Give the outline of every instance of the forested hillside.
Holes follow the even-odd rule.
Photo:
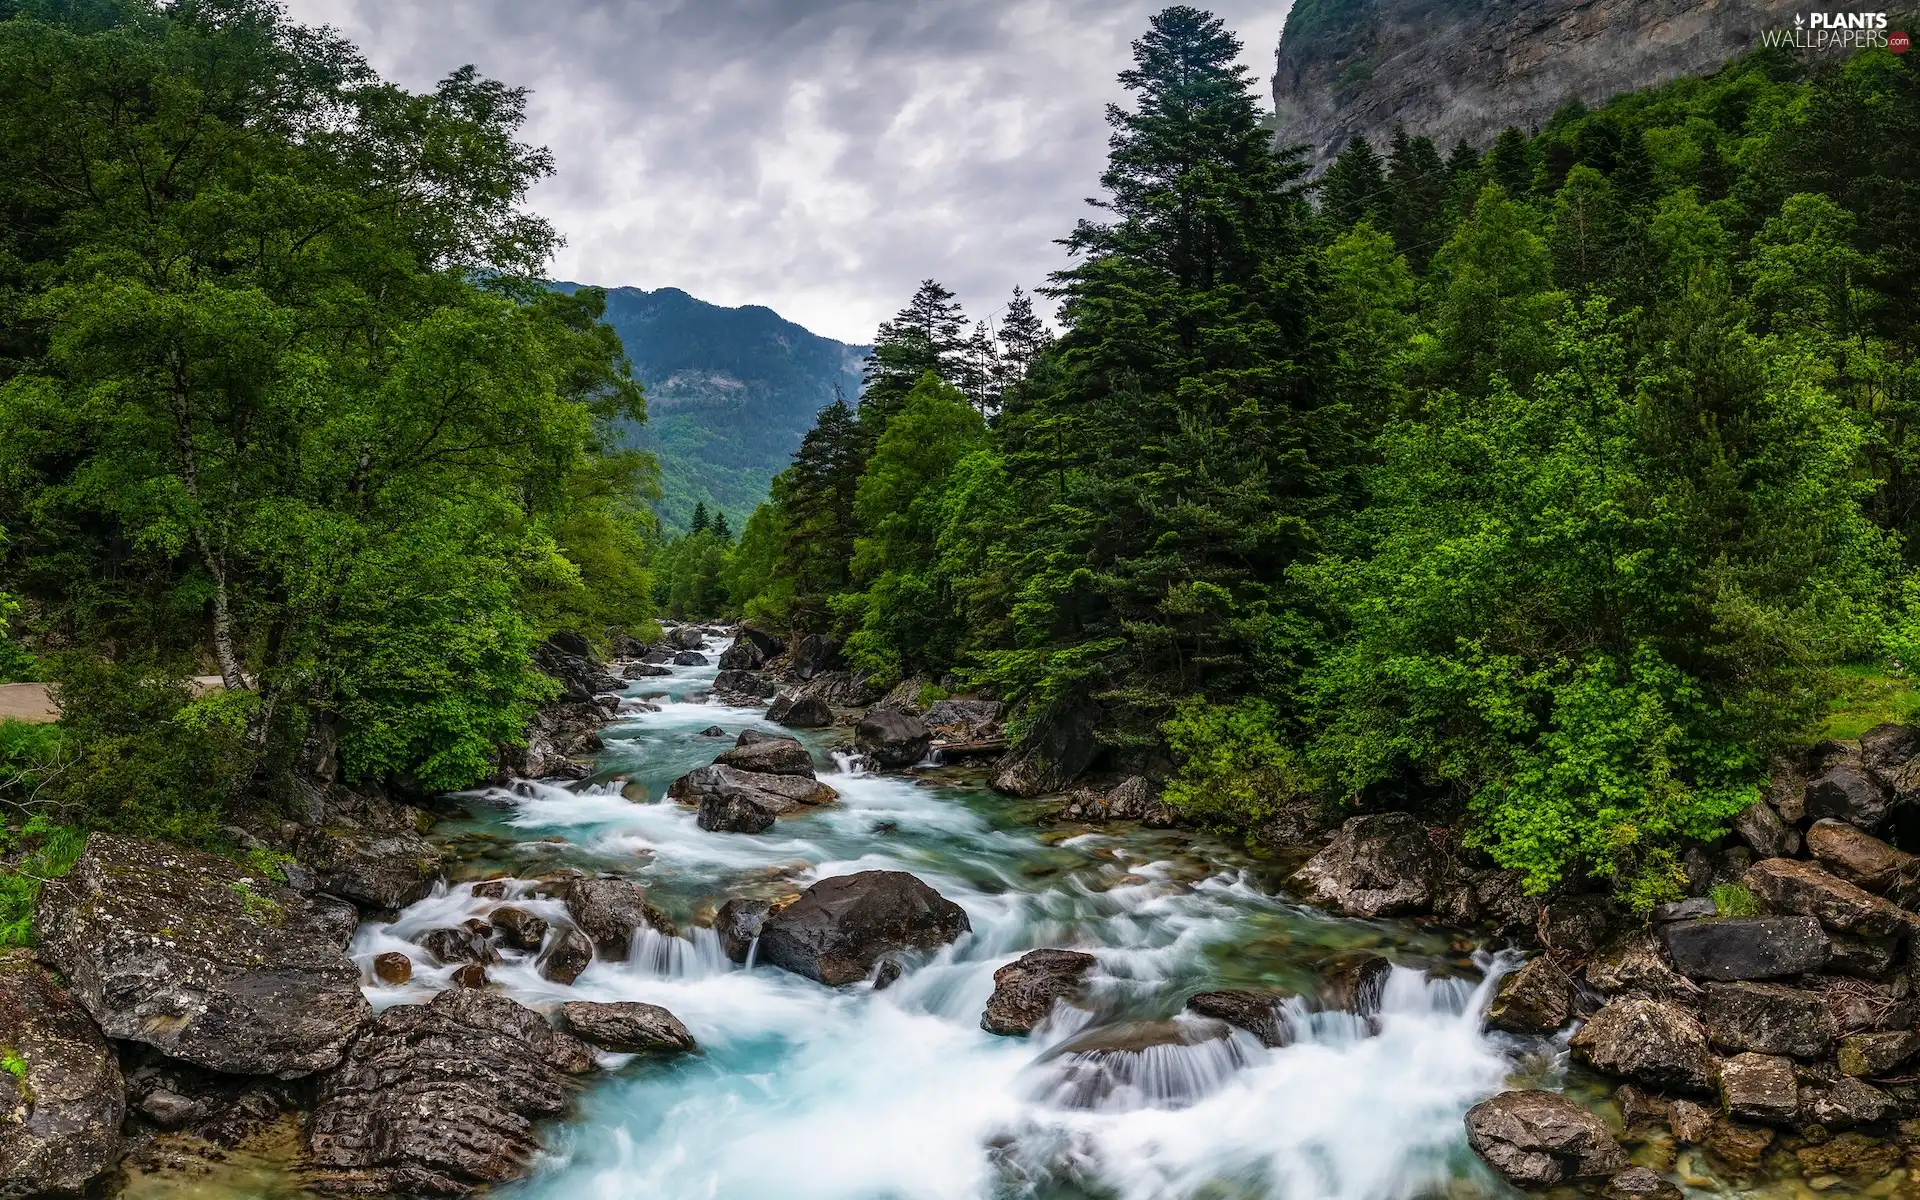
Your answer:
[[[131,0],[90,5],[0,3],[0,616],[0,681],[34,675],[51,682],[64,712],[58,728],[0,727],[0,793],[7,805],[3,848],[66,844],[52,833],[79,825],[231,847],[234,822],[270,823],[293,802],[289,780],[305,753],[308,773],[418,793],[474,784],[556,688],[531,659],[549,633],[648,627],[651,460],[617,440],[646,410],[597,289],[557,295],[539,282],[556,234],[520,203],[552,161],[517,139],[525,94],[462,69],[420,95],[384,83],[344,41],[295,25],[265,0],[160,7]],[[8,902],[47,866],[0,876],[0,924],[25,920]],[[225,686],[199,695],[189,679],[212,671]]]
[[[605,320],[618,333],[649,398],[649,420],[622,427],[623,441],[658,457],[662,495],[655,507],[668,527],[684,532],[698,503],[742,519],[764,497],[768,482],[784,465],[820,407],[839,393],[858,395],[864,347],[851,346],[814,334],[759,305],[730,308],[709,304],[676,289],[613,288],[607,292]],[[572,292],[579,285],[559,284],[559,290]]]
[[[830,405],[733,546],[711,545],[665,571],[681,604],[833,635],[880,682],[909,677],[995,690],[1019,706],[1029,738],[1092,721],[1112,763],[1172,774],[1166,796],[1194,820],[1239,829],[1302,806],[1387,805],[1470,822],[1474,841],[1537,888],[1598,875],[1643,905],[1679,894],[1678,845],[1714,834],[1753,800],[1772,752],[1812,735],[1846,682],[1874,676],[1895,697],[1915,652],[1915,288],[1920,248],[1920,91],[1907,61],[1882,49],[1818,62],[1770,52],[1590,111],[1569,105],[1532,137],[1511,128],[1490,145],[1439,146],[1410,128],[1379,147],[1356,141],[1312,187],[1299,158],[1271,146],[1236,40],[1207,13],[1172,7],[1135,46],[1102,185],[1107,209],[1066,234],[1077,261],[1049,282],[1061,329],[987,356],[935,283],[880,331],[859,405]]]

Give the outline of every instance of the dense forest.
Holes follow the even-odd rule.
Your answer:
[[[1111,759],[1165,765],[1169,799],[1200,824],[1246,829],[1293,805],[1386,805],[1467,822],[1473,842],[1538,888],[1598,876],[1643,905],[1680,894],[1679,846],[1717,833],[1757,795],[1774,752],[1818,735],[1835,703],[1864,686],[1898,710],[1920,638],[1920,580],[1913,573],[1920,493],[1920,371],[1914,363],[1920,253],[1920,89],[1905,59],[1880,49],[1818,62],[1777,51],[1590,110],[1571,103],[1533,136],[1511,128],[1491,146],[1439,146],[1407,129],[1382,148],[1357,140],[1315,181],[1298,150],[1273,147],[1235,38],[1207,13],[1175,6],[1154,17],[1122,79],[1100,209],[1062,239],[1075,260],[1042,290],[1060,309],[1054,337],[1020,299],[992,335],[931,280],[878,332],[859,404],[830,405],[736,539],[708,528],[677,542],[658,566],[669,607],[833,635],[875,679],[993,690],[1015,703],[1028,729],[1091,707]]]
[[[551,160],[517,139],[525,95],[464,69],[422,95],[382,82],[352,48],[258,0],[0,0],[0,679],[48,681],[63,708],[58,726],[0,725],[7,888],[106,827],[231,849],[235,816],[279,804],[303,754],[333,746],[345,776],[412,795],[473,785],[555,688],[533,659],[552,633],[651,635],[653,614],[741,619],[834,638],[874,681],[999,694],[1029,731],[1074,714],[1096,725],[1108,758],[1167,778],[1167,798],[1197,824],[1243,830],[1298,807],[1392,806],[1466,824],[1479,847],[1538,888],[1598,876],[1645,904],[1679,893],[1676,853],[1747,806],[1780,748],[1817,736],[1837,699],[1870,685],[1896,716],[1920,642],[1920,371],[1914,363],[1920,228],[1920,92],[1906,60],[1881,49],[1819,62],[1778,50],[1479,146],[1439,147],[1408,129],[1383,148],[1355,141],[1319,180],[1269,135],[1236,39],[1206,12],[1167,8],[1134,46],[1097,211],[1062,238],[1074,264],[978,323],[932,279],[877,333],[859,394],[825,407],[766,501],[743,520],[697,507],[683,536],[661,535],[656,464],[621,446],[646,404],[596,289],[554,291],[542,277],[557,235],[522,203]]]
[[[539,279],[557,236],[521,202],[552,162],[515,138],[525,95],[463,69],[423,95],[383,83],[346,42],[293,24],[267,0],[5,2],[0,10],[0,614],[0,680],[46,679],[63,707],[58,726],[0,725],[0,785],[8,846],[56,856],[72,827],[107,827],[222,847],[237,813],[281,803],[302,747],[331,744],[348,776],[420,791],[472,785],[555,687],[531,658],[550,632],[648,626],[651,459],[616,449],[616,424],[644,418],[644,401],[595,290],[558,294]],[[18,924],[23,876],[0,872],[12,898],[0,921]],[[203,691],[190,680],[211,671],[225,686]]]

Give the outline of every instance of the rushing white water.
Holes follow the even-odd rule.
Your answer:
[[[1397,942],[1436,965],[1448,957],[1430,937],[1325,917],[1271,895],[1229,853],[1188,854],[1170,837],[1095,830],[1049,844],[982,791],[844,770],[824,774],[840,803],[783,820],[763,835],[708,834],[681,805],[627,801],[621,786],[638,782],[656,801],[674,776],[707,761],[761,714],[684,700],[714,672],[694,667],[629,689],[669,694],[605,732],[604,776],[569,788],[531,782],[473,798],[472,846],[518,877],[507,899],[550,919],[564,919],[563,903],[532,897],[532,876],[559,863],[631,872],[690,929],[680,939],[641,933],[629,963],[595,961],[570,988],[543,981],[528,955],[506,952],[490,980],[536,1008],[574,999],[650,1001],[673,1010],[696,1036],[702,1052],[665,1062],[612,1057],[569,1119],[546,1132],[549,1155],[507,1195],[535,1200],[631,1197],[796,1198],[1182,1197],[1353,1200],[1505,1194],[1465,1149],[1460,1118],[1470,1104],[1499,1089],[1512,1064],[1479,1025],[1487,990],[1507,960],[1481,955],[1476,980],[1395,968],[1374,1033],[1357,1017],[1287,1005],[1293,1044],[1271,1051],[1243,1033],[1160,1047],[1121,1061],[1092,1087],[1087,1060],[1048,1053],[1094,1022],[1173,1016],[1194,990],[1277,982],[1303,988],[1317,962],[1340,948]],[[871,867],[910,870],[967,909],[973,934],[910,968],[890,989],[828,989],[772,968],[743,969],[727,961],[702,918],[729,894],[792,894],[816,879]],[[1097,956],[1086,1010],[1062,1009],[1030,1039],[995,1037],[979,1028],[994,969],[1041,945],[1081,948]],[[352,951],[365,962],[383,950],[412,951],[417,969],[410,985],[367,989],[376,1005],[419,999],[448,980],[409,939],[493,908],[460,882],[357,934]],[[717,723],[726,740],[700,734]]]

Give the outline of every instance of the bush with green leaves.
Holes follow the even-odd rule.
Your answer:
[[[1297,753],[1283,739],[1279,714],[1270,703],[1245,698],[1233,704],[1213,704],[1200,696],[1182,701],[1161,728],[1168,748],[1180,765],[1178,773],[1165,785],[1162,800],[1197,824],[1215,828],[1244,829],[1253,826],[1312,793],[1311,781]]]

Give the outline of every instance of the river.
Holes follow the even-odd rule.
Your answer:
[[[641,1000],[670,1008],[699,1040],[700,1052],[665,1061],[608,1056],[568,1118],[544,1131],[546,1150],[530,1177],[496,1193],[511,1200],[911,1198],[915,1200],[1158,1200],[1385,1200],[1513,1196],[1464,1146],[1463,1112],[1513,1079],[1558,1086],[1566,1069],[1560,1040],[1522,1041],[1483,1032],[1480,1016],[1497,975],[1514,962],[1431,925],[1341,919],[1287,900],[1278,883],[1294,863],[1256,860],[1228,842],[1133,827],[1042,827],[1044,805],[1007,799],[985,789],[979,766],[882,775],[852,772],[830,750],[845,732],[802,734],[839,803],[783,819],[763,835],[708,833],[663,793],[674,778],[709,761],[745,727],[771,729],[760,711],[691,701],[715,675],[710,665],[631,685],[658,705],[607,728],[595,778],[563,787],[533,782],[460,797],[468,815],[435,828],[462,860],[451,881],[389,923],[363,923],[350,950],[366,967],[381,950],[413,950],[417,973],[408,985],[366,989],[376,1007],[422,999],[449,983],[409,939],[489,910],[468,881],[507,872],[516,878],[508,898],[545,917],[565,919],[561,901],[531,898],[531,880],[562,866],[630,873],[684,930],[676,939],[643,932],[628,963],[595,961],[570,988],[543,980],[523,953],[488,969],[492,983],[537,1009],[568,999]],[[728,896],[791,896],[816,879],[872,868],[908,870],[966,909],[974,932],[878,991],[863,983],[836,991],[772,968],[728,963],[707,923]],[[1346,1012],[1289,1011],[1295,1044],[1271,1051],[1250,1037],[1157,1051],[1150,1069],[1091,1109],[1061,1103],[1060,1068],[1045,1053],[1092,1020],[1172,1017],[1195,990],[1266,986],[1308,992],[1330,955],[1376,949],[1395,961],[1376,1034]],[[979,1027],[995,969],[1027,950],[1051,945],[1093,952],[1089,1007],[1025,1039],[992,1036]],[[287,1177],[240,1154],[225,1179],[135,1181],[126,1197],[292,1195]]]

